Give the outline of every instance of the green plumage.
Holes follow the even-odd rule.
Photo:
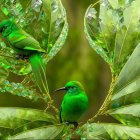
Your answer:
[[[14,49],[20,54],[31,54],[37,52],[45,52],[40,46],[39,42],[32,37],[32,36],[27,33],[20,27],[15,23],[13,21],[9,20],[2,20],[4,21],[0,22],[0,32],[2,32],[2,36],[6,38],[9,42],[13,48]]]
[[[1,32],[3,37],[7,39],[7,40],[10,44],[13,49],[19,54],[23,55],[27,55],[29,56],[29,60],[31,64],[33,73],[34,73],[35,81],[39,88],[42,93],[46,93],[47,92],[47,88],[46,73],[45,65],[43,62],[41,55],[44,51],[40,46],[39,42],[32,37],[32,36],[27,33],[19,26],[13,21],[9,20],[2,20],[4,21],[0,22],[0,32]]]
[[[46,73],[46,68],[45,64],[44,64],[41,56],[40,53],[36,53],[32,54],[29,58],[30,63],[32,67],[32,70],[34,74],[35,80],[36,78],[36,83],[39,88],[42,94],[43,92],[44,94],[48,92],[48,91],[47,87],[48,88],[47,84]]]
[[[60,114],[60,122],[64,122],[75,123],[78,121],[82,114],[86,112],[88,108],[88,98],[85,92],[83,87],[79,82],[75,81],[71,81],[67,83],[64,88],[58,89],[59,90],[65,90],[67,91],[65,96],[64,97],[61,105]]]

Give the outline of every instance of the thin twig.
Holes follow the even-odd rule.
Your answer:
[[[51,108],[57,113],[60,111],[53,105],[53,100],[52,100],[50,101],[49,101],[47,106],[44,111],[46,112],[47,110]]]
[[[31,80],[32,74],[28,74],[30,75],[25,76],[25,78],[23,79],[21,83],[24,85],[28,84]]]
[[[60,111],[53,105],[51,105],[52,109],[57,113]]]

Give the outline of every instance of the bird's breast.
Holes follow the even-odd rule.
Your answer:
[[[84,94],[80,94],[82,95],[67,96],[65,96],[63,101],[62,104],[62,116],[63,120],[69,121],[73,122],[71,121],[77,121],[83,113],[87,110],[88,106],[88,99],[86,95]]]

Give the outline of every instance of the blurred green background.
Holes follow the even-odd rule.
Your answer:
[[[90,104],[88,112],[81,118],[81,121],[85,121],[96,113],[101,105],[107,94],[111,80],[111,73],[108,65],[103,60],[100,56],[96,54],[94,50],[90,47],[86,39],[84,32],[84,15],[86,10],[91,3],[97,2],[93,0],[76,0],[78,1],[70,0],[62,0],[63,5],[66,9],[68,19],[69,27],[69,33],[66,42],[59,53],[48,63],[47,68],[47,73],[48,83],[51,95],[54,100],[55,105],[59,108],[64,95],[64,93],[60,94],[60,93],[54,95],[53,92],[56,89],[65,85],[68,81],[72,80],[76,80],[81,82],[84,86],[87,93],[88,93],[89,99]],[[41,102],[33,102],[33,101],[11,95],[9,93],[5,93],[0,95],[0,106],[8,106],[29,107],[44,109],[44,104]],[[22,77],[11,74],[9,78],[12,81],[19,82]]]

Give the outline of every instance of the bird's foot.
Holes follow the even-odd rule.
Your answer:
[[[76,122],[66,122],[64,123],[68,126],[71,124],[73,124],[76,129],[78,127],[78,123]]]
[[[29,56],[27,55],[17,54],[16,57],[16,59],[25,60],[29,59]]]

